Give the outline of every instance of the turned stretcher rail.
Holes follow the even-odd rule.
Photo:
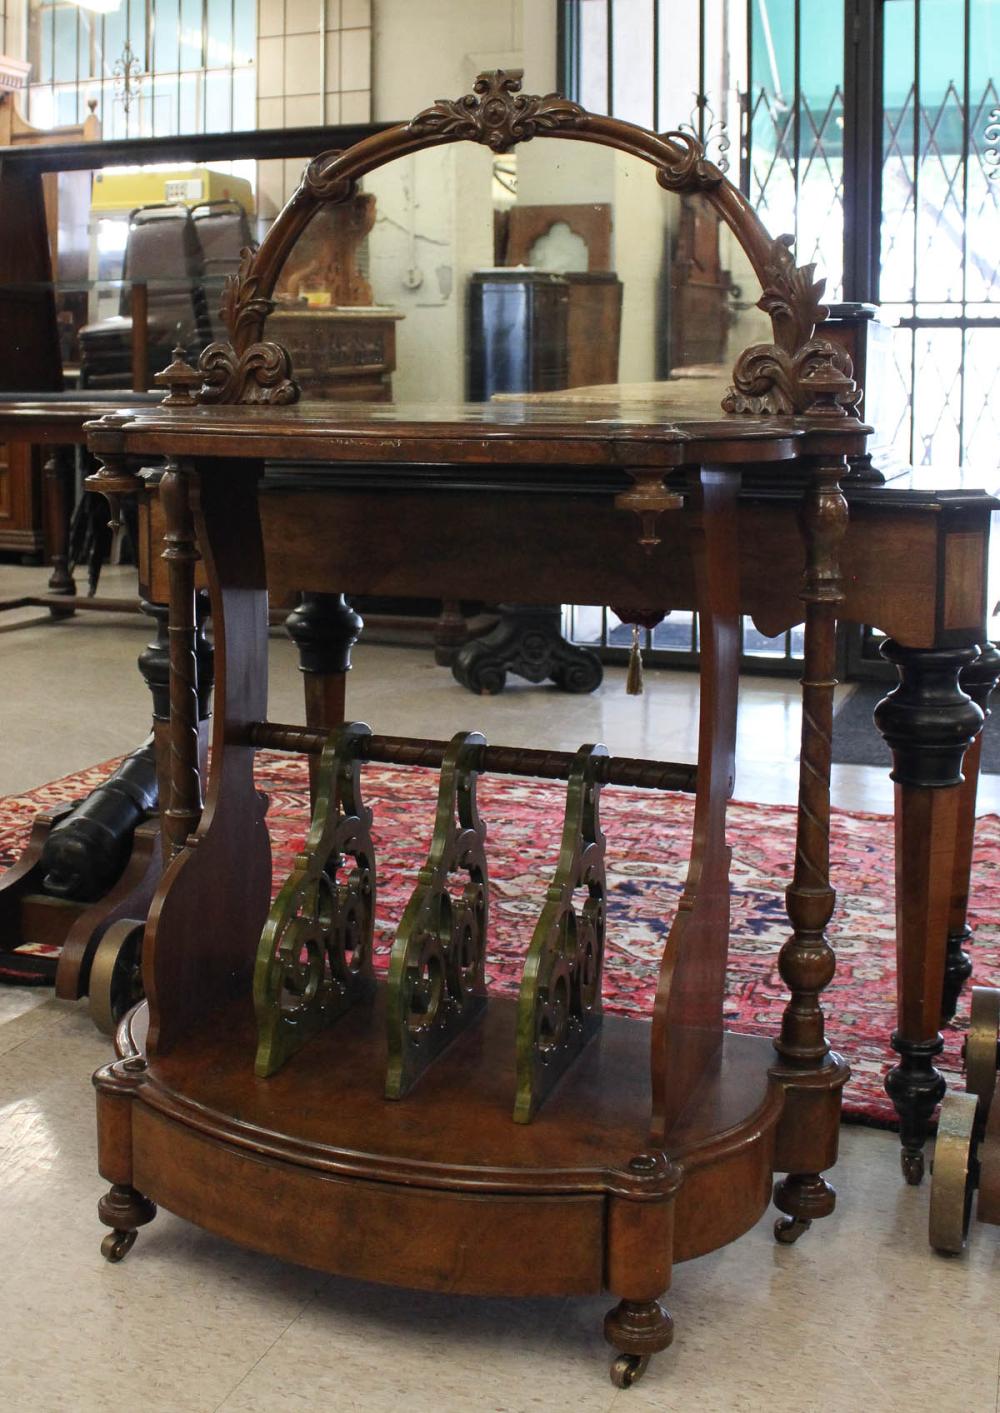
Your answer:
[[[697,768],[694,764],[654,761],[644,759],[610,756],[601,759],[598,769],[600,783],[693,793],[697,790]],[[553,779],[568,779],[576,753],[516,747],[486,746],[481,749],[478,768],[485,772]],[[447,741],[373,734],[365,740],[362,755],[365,760],[378,763],[440,768],[449,745]],[[236,743],[256,748],[311,754],[320,754],[330,736],[326,731],[295,725],[256,721],[249,725]]]

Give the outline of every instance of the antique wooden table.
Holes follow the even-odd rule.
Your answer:
[[[169,857],[142,937],[145,1002],[122,1022],[115,1061],[96,1074],[105,1256],[121,1260],[157,1203],[244,1244],[327,1270],[404,1285],[469,1293],[569,1294],[609,1290],[619,1301],[605,1319],[615,1383],[629,1385],[673,1336],[662,1302],[672,1264],[735,1240],[761,1216],[776,1174],[777,1238],[789,1243],[835,1206],[825,1172],[835,1163],[845,1063],[826,1043],[821,996],[836,966],[825,932],[836,900],[829,878],[829,790],[836,620],[842,612],[886,628],[902,684],[878,709],[897,778],[901,948],[916,979],[903,981],[899,1049],[905,1156],[915,1177],[925,1120],[938,1094],[933,1058],[955,860],[961,762],[984,714],[958,687],[959,672],[982,660],[985,564],[982,506],[933,500],[886,539],[877,510],[852,522],[839,484],[866,445],[850,357],[820,334],[822,285],[761,222],[688,134],[653,134],[561,99],[521,94],[519,74],[491,73],[455,103],[440,99],[410,121],[315,161],[255,255],[248,251],[222,302],[229,341],[210,345],[194,370],[178,358],[159,379],[170,391],[162,408],[108,414],[89,429],[102,470],[89,481],[115,505],[158,468],[170,644],[165,841]],[[487,148],[478,178],[493,183],[492,155],[536,137],[596,144],[640,165],[635,185],[707,202],[771,323],[739,353],[722,407],[572,409],[518,405],[338,406],[302,403],[286,350],[266,336],[276,278],[311,219],[398,159],[467,142]],[[489,745],[474,728],[445,743],[375,734],[343,711],[342,673],[322,672],[327,648],[351,628],[314,617],[306,725],[266,721],[268,582],[323,603],[343,591],[608,604],[638,630],[678,606],[700,614],[702,684],[697,764],[615,759],[596,743],[566,753]],[[733,788],[740,602],[769,634],[805,619],[803,715],[796,853],[786,896],[790,928],[778,965],[790,996],[775,1040],[729,1035],[722,1026],[731,892],[724,815]],[[695,793],[689,871],[665,942],[651,1018],[600,1018],[607,897],[598,795],[605,782]],[[487,829],[476,808],[476,779],[485,770],[568,781],[559,863],[541,903],[517,998],[487,998],[484,972],[489,906]],[[396,930],[386,979],[371,964],[378,869],[363,790],[368,761],[441,767],[431,848]],[[309,754],[314,814],[305,847],[271,904],[270,849],[252,758],[264,746]],[[210,775],[203,790],[196,572],[201,559],[211,596],[217,675]],[[623,323],[645,332],[631,350],[648,363],[657,331],[648,272],[625,280]],[[754,467],[776,495],[737,502],[741,477]],[[296,464],[293,482],[262,495],[265,464]],[[646,205],[644,230],[663,242],[668,215]],[[421,344],[421,373],[445,344],[440,328]],[[880,590],[890,580],[908,586],[889,611]],[[624,247],[636,207],[622,205],[617,228]]]
[[[961,667],[960,684],[984,708],[997,670],[992,652],[967,664],[967,649],[985,640],[987,546],[995,498],[973,482],[943,488],[931,470],[896,479],[886,486],[843,483],[850,514],[844,545],[845,595],[838,618],[879,627],[908,650],[908,674],[924,696],[935,687],[939,665]],[[910,1178],[920,1178],[920,1151],[944,1084],[932,1061],[939,1047],[939,1024],[951,1017],[968,970],[966,919],[979,748],[977,736],[960,769],[964,783],[932,784],[924,764],[936,750],[926,721],[911,713],[908,773],[896,792],[899,1022],[894,1042],[901,1055],[889,1088],[903,1124],[904,1164]],[[316,542],[330,513],[366,519],[373,495],[379,505],[387,482],[413,506],[423,492],[446,493],[455,515],[490,518],[489,478],[427,467],[359,480],[349,468],[318,473],[285,464],[269,465],[260,504],[271,603],[291,603],[297,591],[307,589],[306,637],[326,636],[326,651],[303,646],[308,720],[315,726],[333,725],[343,696],[343,674],[350,648],[339,599],[310,594],[299,567],[319,560]],[[778,632],[803,618],[797,580],[801,556],[796,519],[800,487],[784,463],[779,474],[760,463],[744,470],[739,501],[740,606],[766,632]],[[472,579],[498,591],[501,581],[487,560],[469,574],[461,534],[431,511],[420,531],[440,575],[365,555],[337,585],[353,592],[445,593],[448,584],[469,594]],[[85,442],[84,424],[106,412],[110,398],[61,397],[50,400],[0,401],[0,437],[66,447]],[[167,565],[162,559],[163,516],[151,484],[141,496],[140,577],[144,598],[166,605]],[[521,477],[521,503],[505,533],[544,547],[547,532],[523,506],[554,502],[562,490],[557,474],[534,469]],[[913,856],[908,841],[923,834],[922,818],[942,808],[958,811],[955,862],[939,847]],[[574,573],[574,592],[591,602],[598,596],[592,544]],[[87,979],[79,958],[69,958],[62,991],[76,996]],[[676,609],[693,605],[690,574],[672,588]],[[333,480],[354,488],[337,510]],[[574,504],[600,493],[596,479],[587,491],[574,490]],[[623,480],[605,476],[604,494],[621,488]],[[675,554],[662,549],[665,560],[678,570]],[[613,415],[614,407],[597,407],[597,416]]]

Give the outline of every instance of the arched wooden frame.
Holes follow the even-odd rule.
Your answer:
[[[265,321],[273,308],[272,294],[281,270],[300,235],[321,205],[350,198],[360,178],[400,156],[458,141],[474,141],[501,153],[535,137],[557,137],[600,144],[641,158],[655,167],[657,183],[670,192],[703,194],[735,234],[764,290],[758,305],[771,317],[774,343],[750,346],[739,356],[722,406],[729,413],[783,415],[803,413],[843,416],[859,399],[849,356],[828,341],[815,337],[815,328],[828,314],[820,300],[826,281],[814,279],[815,265],[796,267],[790,249],[791,237],[772,238],[744,197],[706,157],[700,143],[684,132],[657,134],[625,121],[595,114],[558,95],[532,96],[521,94],[521,71],[498,71],[480,74],[471,93],[455,101],[439,100],[412,118],[343,150],[321,154],[308,165],[300,185],[255,253],[245,250],[239,271],[226,282],[221,311],[231,342],[209,344],[199,360],[201,386],[194,399],[206,403],[290,403],[299,397],[286,350],[263,338]],[[167,372],[159,379],[171,389],[167,402],[191,401],[182,379]]]

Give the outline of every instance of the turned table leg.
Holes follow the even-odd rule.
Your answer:
[[[76,593],[76,585],[69,568],[68,557],[69,528],[72,503],[72,487],[75,464],[74,447],[52,446],[43,467],[43,494],[46,529],[51,571],[47,586],[49,594],[72,598]],[[50,610],[55,617],[69,617],[73,612],[72,608]]]
[[[169,800],[170,762],[170,643],[168,625],[169,607],[140,597],[140,610],[155,622],[156,636],[143,649],[138,658],[138,667],[152,698],[153,708],[153,734],[161,815]],[[214,677],[214,651],[205,631],[209,610],[208,596],[203,591],[196,594],[195,609],[196,616],[195,645],[199,731],[199,752],[200,770],[204,776],[207,758],[208,726]]]
[[[976,799],[983,737],[981,731],[966,751],[962,769],[964,780],[959,789],[957,838],[949,919],[940,1024],[947,1025],[954,1016],[962,989],[972,974],[972,961],[965,949],[973,936],[966,920],[974,842]],[[978,658],[961,672],[958,684],[984,712],[984,722],[989,716],[989,700],[1000,676],[1000,651],[990,642],[981,647]]]
[[[977,647],[912,649],[890,639],[882,646],[883,655],[896,666],[901,682],[875,709],[875,722],[892,752],[896,826],[896,906],[898,1023],[891,1042],[900,1059],[886,1078],[886,1090],[899,1115],[903,1174],[910,1185],[920,1183],[924,1169],[923,1149],[932,1113],[946,1091],[944,1079],[933,1063],[943,1044],[939,1031],[961,794],[963,756],[981,728],[984,712],[960,689],[960,674],[977,658]]]
[[[793,931],[779,953],[779,972],[791,994],[775,1044],[780,1060],[773,1070],[786,1086],[786,1103],[803,1118],[788,1144],[788,1153],[775,1156],[779,1171],[788,1163],[787,1174],[775,1187],[774,1203],[785,1216],[774,1228],[778,1241],[793,1242],[813,1221],[834,1211],[835,1191],[820,1173],[837,1159],[836,1121],[829,1123],[831,1103],[839,1114],[840,1094],[848,1069],[826,1041],[821,994],[835,974],[835,956],[825,934],[836,900],[829,876],[830,787],[836,620],[843,593],[838,550],[847,526],[847,506],[838,484],[845,470],[844,458],[833,455],[812,460],[810,484],[802,504],[800,522],[807,552],[802,594],[805,605],[805,642],[802,687],[802,728],[795,860],[792,881],[786,892],[786,907]],[[804,1141],[814,1129],[817,1141]]]
[[[350,605],[342,593],[303,593],[300,604],[286,617],[285,628],[298,650],[300,670],[303,674],[306,722],[310,728],[331,731],[345,721],[346,675],[351,668],[351,652],[364,627],[363,619]],[[310,755],[309,766],[311,803],[315,804],[316,781],[320,763],[319,755]]]
[[[197,546],[191,500],[191,471],[169,462],[161,480],[159,492],[166,523],[163,557],[168,566],[169,594],[168,641],[169,659],[169,791],[162,815],[168,854],[178,854],[198,826],[203,808],[197,643],[199,630],[195,570],[200,554]]]

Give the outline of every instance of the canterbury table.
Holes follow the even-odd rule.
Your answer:
[[[978,509],[936,500],[886,539],[876,511],[852,518],[839,484],[866,443],[850,356],[822,335],[822,285],[759,220],[689,134],[653,134],[562,99],[521,94],[519,74],[481,74],[472,92],[314,163],[256,253],[247,252],[222,301],[229,340],[208,346],[194,369],[178,357],[159,379],[170,390],[161,409],[109,414],[90,427],[89,445],[103,467],[89,482],[116,506],[159,470],[170,643],[166,864],[141,941],[146,1004],[129,1012],[117,1036],[118,1059],[96,1074],[105,1256],[120,1260],[157,1204],[246,1245],[339,1273],[427,1289],[533,1295],[608,1291],[617,1301],[604,1321],[616,1384],[629,1385],[673,1336],[663,1303],[672,1264],[738,1239],[775,1198],[785,1243],[831,1212],[844,1062],[825,1041],[822,996],[836,966],[825,932],[836,900],[829,878],[829,785],[835,627],[841,614],[886,627],[902,684],[878,709],[899,783],[900,948],[922,927],[918,983],[904,979],[896,1089],[905,1092],[903,1147],[913,1177],[937,1082],[927,1027],[937,1025],[964,756],[984,717],[957,679],[982,658],[985,558]],[[287,351],[266,335],[276,279],[311,217],[402,159],[463,143],[502,153],[533,138],[593,144],[634,159],[663,192],[704,203],[727,240],[728,261],[759,281],[767,331],[740,351],[721,406],[563,409],[519,404],[370,407],[301,403]],[[449,742],[385,736],[343,713],[339,691],[319,686],[304,726],[266,720],[268,574],[315,598],[342,591],[606,603],[638,630],[679,605],[698,609],[703,647],[698,763],[614,759],[596,742],[569,753],[488,744],[472,723]],[[724,814],[733,790],[740,601],[768,634],[806,622],[797,846],[787,894],[790,934],[778,961],[789,999],[775,1040],[729,1035],[721,1023],[729,937],[729,863]],[[609,782],[692,791],[696,804],[687,880],[664,947],[653,1013],[646,1021],[600,1016],[607,903],[599,792]],[[476,806],[476,780],[485,770],[566,780],[566,811],[557,867],[541,899],[517,999],[487,997],[483,969],[489,926],[489,831]],[[429,854],[396,929],[387,977],[373,971],[373,918],[379,873],[363,779],[369,761],[436,766],[441,776]],[[252,758],[261,747],[302,751],[311,758],[313,814],[305,846],[271,904],[270,849]],[[211,595],[217,678],[210,775],[203,779],[197,661],[199,560]],[[264,467],[277,459],[301,467],[265,537]],[[741,477],[756,468],[775,494],[738,503]],[[880,591],[890,579],[909,586],[888,615]],[[643,285],[625,280],[624,326]],[[646,233],[662,242],[658,213]]]

